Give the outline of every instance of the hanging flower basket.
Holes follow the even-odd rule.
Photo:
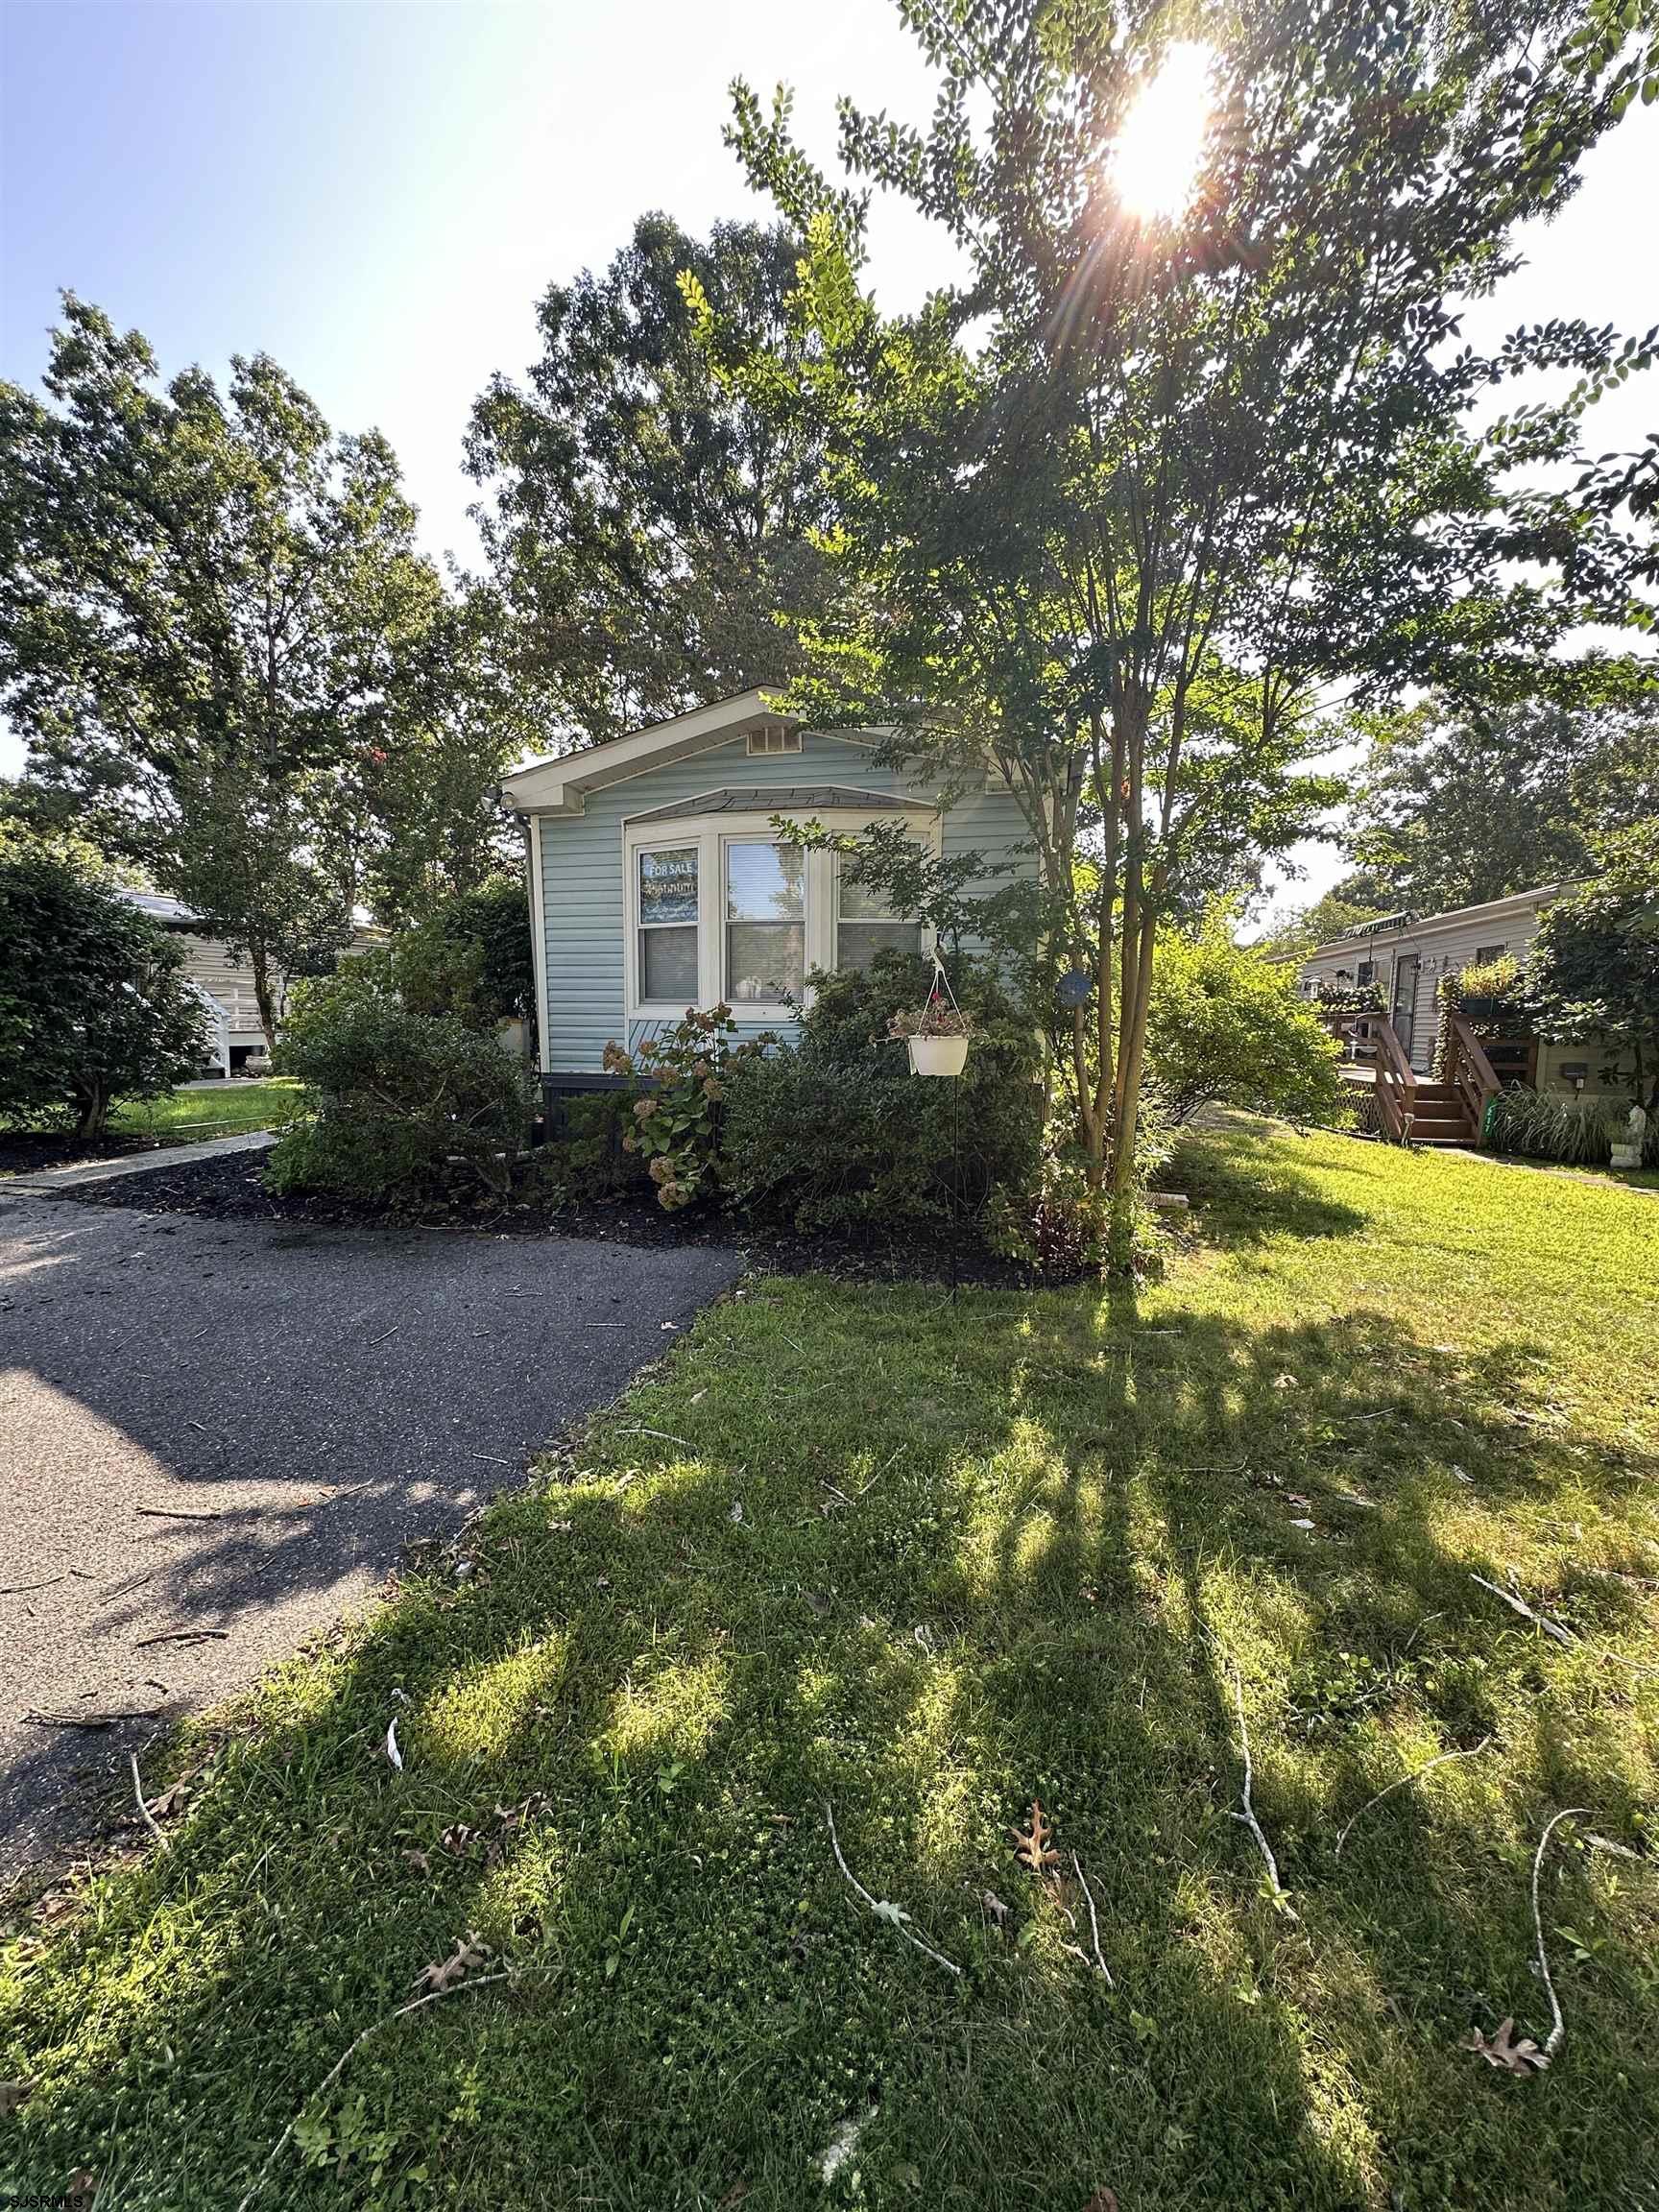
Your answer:
[[[889,1021],[889,1036],[906,1043],[912,1074],[927,1076],[960,1076],[964,1070],[972,1032],[970,1022],[957,1006],[941,964],[935,959],[935,978],[927,999],[921,1008],[900,1008]]]
[[[967,1035],[913,1035],[906,1039],[911,1073],[927,1076],[959,1076],[965,1069],[969,1041]]]

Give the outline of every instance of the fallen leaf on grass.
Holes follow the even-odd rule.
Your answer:
[[[1495,2068],[1522,2076],[1528,2076],[1549,2067],[1549,2057],[1532,2038],[1524,2035],[1517,2039],[1513,2034],[1514,2017],[1508,2016],[1502,2021],[1492,2039],[1484,2038],[1478,2029],[1473,2029],[1464,2048],[1476,2052]]]
[[[994,1892],[988,1888],[981,1892],[981,1902],[1000,1928],[1010,1916],[1012,1909]]]
[[[0,2080],[0,2117],[7,2117],[18,2110],[34,2095],[35,2083],[21,2080]]]
[[[1014,1839],[1016,1859],[1030,1871],[1041,1873],[1048,1865],[1057,1862],[1058,1853],[1049,1846],[1051,1828],[1043,1812],[1040,1801],[1033,1799],[1026,1829],[1012,1826],[1010,1833]]]
[[[423,1850],[413,1848],[405,1848],[401,1854],[403,1860],[413,1872],[424,1876],[430,1872],[430,1863],[429,1855]]]
[[[385,1756],[396,1770],[402,1771],[404,1763],[397,1740],[396,1719],[389,1725],[384,1743]]]
[[[477,1837],[477,1831],[465,1822],[458,1821],[449,1825],[443,1831],[440,1840],[444,1849],[454,1855],[461,1856],[467,1853]]]
[[[181,1811],[188,1797],[190,1786],[186,1781],[178,1781],[155,1798],[147,1801],[147,1810],[155,1820],[167,1819]]]
[[[418,1991],[435,1993],[445,1992],[484,1966],[491,1957],[488,1948],[480,1942],[475,1932],[469,1932],[468,1937],[458,1940],[456,1950],[450,1958],[428,1964],[416,1979],[414,1985]]]

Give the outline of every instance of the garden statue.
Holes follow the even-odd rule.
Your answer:
[[[1614,1142],[1611,1148],[1611,1165],[1616,1169],[1632,1169],[1641,1166],[1647,1120],[1646,1109],[1638,1102],[1632,1105],[1627,1120],[1625,1142]]]

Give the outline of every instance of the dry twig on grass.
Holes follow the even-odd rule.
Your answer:
[[[379,2031],[410,2013],[453,1995],[469,1993],[484,1986],[516,1978],[514,1969],[503,1969],[467,1981],[458,1981],[401,2005],[365,2029],[348,2047],[303,2103],[268,2155],[254,2180],[238,2203],[237,2212],[247,2212],[258,2196],[282,2151],[287,2147],[304,2111],[334,2083],[356,2052]]]
[[[844,1878],[873,1915],[895,1927],[904,1939],[953,1975],[960,1977],[963,1969],[914,1932],[910,1916],[903,1909],[891,1902],[875,1898],[852,1873],[839,1846],[831,1804],[826,1799],[825,1810],[829,1833],[835,1860]]]
[[[1243,1708],[1241,1676],[1236,1663],[1234,1669],[1237,1706],[1243,1764],[1242,1811],[1232,1815],[1249,1828],[1259,1846],[1267,1867],[1273,1895],[1277,1898],[1285,1894],[1274,1854],[1256,1815],[1252,1801],[1253,1765]]]
[[[1568,1817],[1588,1815],[1588,1808],[1567,1808],[1555,1814],[1546,1825],[1536,1851],[1531,1881],[1531,1902],[1539,1969],[1551,2008],[1552,2026],[1542,2051],[1541,2064],[1547,2064],[1552,2059],[1564,2037],[1565,2022],[1549,1965],[1542,1925],[1539,1892],[1542,1864],[1551,1837],[1560,1821]]]
[[[1494,1740],[1490,1735],[1471,1749],[1451,1751],[1430,1759],[1421,1767],[1396,1779],[1362,1804],[1344,1825],[1336,1839],[1335,1856],[1339,1858],[1348,1835],[1360,1817],[1392,1793],[1412,1784],[1433,1768],[1452,1761],[1474,1757],[1486,1749]]]
[[[1573,1648],[1578,1641],[1576,1636],[1560,1623],[1539,1612],[1515,1594],[1480,1575],[1472,1574],[1471,1579],[1497,1597],[1518,1614],[1528,1620],[1564,1647]]]
[[[1115,1986],[1111,1973],[1103,1958],[1100,1945],[1096,1911],[1092,1890],[1077,1855],[1074,1851],[1072,1857],[1074,1871],[1088,1904],[1091,1924],[1094,1962],[1109,1987]]]
[[[164,1852],[171,1850],[170,1839],[163,1834],[151,1813],[144,1797],[136,1755],[131,1752],[129,1756],[136,1803],[141,1818]]]

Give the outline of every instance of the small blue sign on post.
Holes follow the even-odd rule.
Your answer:
[[[1062,975],[1057,985],[1057,998],[1062,1007],[1072,1010],[1085,1005],[1093,994],[1094,978],[1084,971],[1072,970]]]

